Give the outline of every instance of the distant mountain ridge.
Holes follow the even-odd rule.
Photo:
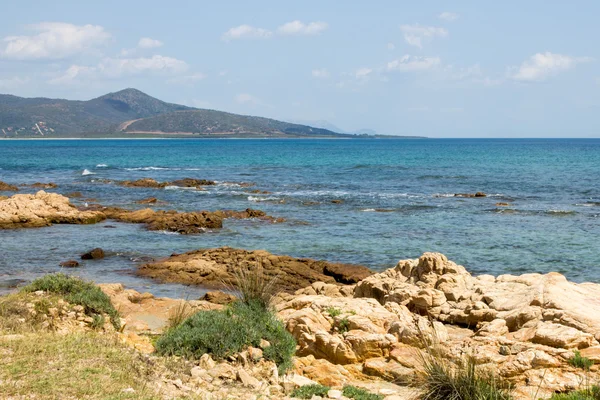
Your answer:
[[[86,101],[40,98],[26,98],[10,95],[0,95],[0,137],[45,136],[74,136],[80,134],[102,134],[110,137],[120,133],[173,134],[220,136],[258,136],[262,137],[311,136],[344,136],[329,130],[258,117],[239,115],[220,111],[200,109],[164,102],[135,89],[129,88]]]

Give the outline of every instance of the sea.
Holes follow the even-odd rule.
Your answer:
[[[54,181],[59,188],[47,190],[56,193],[82,192],[83,198],[71,199],[77,205],[97,203],[134,209],[144,207],[134,202],[151,196],[167,203],[154,208],[180,211],[257,208],[287,221],[278,225],[256,220],[226,220],[224,228],[195,235],[185,235],[145,230],[142,225],[106,221],[96,225],[58,225],[36,229],[0,230],[0,293],[5,293],[44,274],[61,271],[59,262],[75,258],[91,248],[101,247],[108,253],[104,260],[84,262],[80,268],[68,271],[100,283],[119,282],[131,288],[161,296],[196,298],[204,289],[174,284],[162,284],[134,275],[138,263],[196,249],[226,246],[248,249],[266,249],[271,253],[365,265],[379,272],[396,265],[399,259],[417,258],[425,251],[441,252],[474,274],[511,274],[561,272],[570,280],[600,282],[600,139],[364,139],[342,140],[310,139],[250,139],[246,140],[192,139],[138,140],[0,140],[0,180],[14,184]],[[126,188],[109,182],[147,178],[168,181],[187,177],[217,181],[203,191],[168,187],[164,189]],[[465,198],[454,194],[484,192],[487,197]],[[35,189],[22,188],[21,193],[33,193]]]

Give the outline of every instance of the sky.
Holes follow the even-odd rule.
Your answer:
[[[382,134],[445,137],[600,137],[600,23],[600,2],[594,0],[573,2],[548,0],[510,1],[332,1],[170,1],[39,1],[22,0],[4,2],[0,16],[0,92],[27,97],[44,97],[86,100],[132,86],[162,100],[191,106],[314,124],[324,121],[346,131],[372,129]]]

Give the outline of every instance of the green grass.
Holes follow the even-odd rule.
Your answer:
[[[46,292],[63,296],[65,300],[71,304],[83,306],[86,314],[96,319],[103,314],[107,314],[110,318],[113,325],[117,331],[120,327],[120,319],[117,311],[112,304],[109,297],[97,286],[91,282],[88,282],[76,277],[70,276],[60,273],[45,276],[37,279],[22,289],[22,292],[29,293],[42,290]]]
[[[332,307],[328,307],[326,310],[327,313],[333,318],[342,314],[342,311],[338,308]]]
[[[156,393],[148,387],[147,383],[155,380],[154,367],[133,351],[118,343],[116,339],[91,332],[83,334],[59,335],[48,332],[39,332],[35,334],[26,334],[17,339],[8,341],[0,340],[0,391],[2,398],[71,399],[156,399]],[[132,387],[136,392],[129,393],[122,391]]]
[[[299,387],[293,390],[290,396],[293,397],[303,399],[310,399],[314,396],[318,396],[323,397],[327,396],[328,391],[331,389],[330,387],[318,384],[313,384],[311,385],[307,385]]]
[[[240,301],[234,303],[224,310],[201,311],[193,315],[177,326],[169,330],[156,341],[156,350],[159,354],[182,356],[191,359],[199,359],[203,354],[208,353],[219,359],[235,354],[250,346],[258,347],[262,338],[271,344],[262,351],[265,359],[274,361],[278,366],[280,372],[283,373],[292,367],[292,357],[295,352],[296,344],[293,337],[285,328],[282,322],[270,311],[264,308],[263,303],[257,302],[248,304]]]
[[[549,400],[600,400],[600,386],[593,385],[588,389],[580,390],[564,394],[554,394]]]
[[[579,368],[587,371],[594,365],[593,361],[586,357],[581,356],[581,353],[577,350],[576,350],[573,357],[572,357],[568,360],[569,364],[577,368]]]
[[[343,387],[342,395],[346,397],[356,400],[383,400],[384,396],[382,395],[371,393],[364,389],[359,388],[351,385],[347,385]]]
[[[425,400],[513,400],[509,390],[504,387],[491,373],[477,369],[474,359],[469,356],[458,365],[453,365],[434,352],[424,357],[424,375],[419,383],[422,391],[420,399]]]
[[[342,334],[348,331],[349,329],[350,324],[348,318],[346,317],[342,319],[341,319],[339,323],[338,329],[341,334],[342,332]]]

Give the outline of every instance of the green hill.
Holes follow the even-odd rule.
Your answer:
[[[11,95],[0,95],[0,137],[47,136],[51,137],[88,135],[103,136],[113,136],[141,132],[145,133],[218,135],[263,136],[340,136],[332,131],[259,117],[245,116],[212,110],[202,110],[164,102],[135,89],[126,89],[87,101],[75,101],[60,99],[34,98],[23,98]]]

